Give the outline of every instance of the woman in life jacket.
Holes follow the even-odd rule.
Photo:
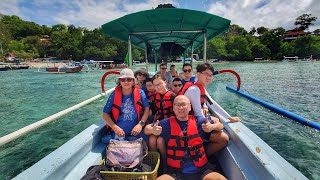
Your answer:
[[[146,89],[147,91],[145,92],[149,103],[150,111],[148,120],[148,124],[152,123],[154,119],[154,115],[155,115],[157,110],[156,110],[154,102],[155,95],[157,92],[154,87],[152,82],[152,78],[147,78],[145,82],[146,82]]]
[[[203,143],[209,133],[214,130],[221,130],[224,125],[214,123],[210,120],[200,117],[190,116],[189,113],[191,106],[189,98],[183,95],[179,95],[174,99],[173,108],[175,115],[171,117],[157,122],[153,125],[147,125],[144,130],[146,135],[155,135],[164,138],[167,151],[166,152],[167,155],[166,160],[168,168],[167,172],[163,175],[157,178],[161,180],[174,179],[192,180],[195,179],[225,179],[225,177],[218,173],[212,171],[206,155]]]
[[[154,97],[154,101],[156,112],[155,116],[155,120],[161,120],[167,118],[168,118],[174,115],[173,110],[173,101],[175,97],[175,94],[167,89],[166,86],[166,80],[160,75],[162,74],[157,74],[152,78],[153,80],[153,84],[156,91],[157,92]],[[162,159],[164,163],[166,162],[164,158],[165,158],[165,146],[163,138],[159,138],[153,135],[152,135],[150,136],[149,137],[149,146],[150,150],[155,151],[159,149]]]
[[[149,106],[148,101],[145,94],[136,83],[137,83],[132,70],[130,69],[124,69],[120,72],[120,76],[115,79],[117,85],[114,91],[110,95],[104,107],[103,112],[103,119],[105,120],[107,127],[111,128],[111,132],[110,137],[105,137],[105,141],[103,138],[103,142],[107,143],[110,138],[114,139],[127,140],[134,140],[143,137],[146,141],[146,136],[141,132],[148,118],[149,112]]]

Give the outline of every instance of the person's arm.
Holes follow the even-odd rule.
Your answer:
[[[221,131],[224,127],[222,123],[218,120],[207,120],[206,118],[205,123],[202,124],[202,128],[204,132],[209,133],[213,131]]]
[[[230,120],[230,122],[237,122],[241,121],[240,118],[231,116],[217,103],[214,100],[212,103],[212,107],[214,111],[221,115],[222,117]]]
[[[135,136],[139,134],[142,130],[142,129],[146,123],[149,115],[149,109],[150,111],[148,100],[146,97],[146,96],[143,90],[140,89],[140,94],[142,103],[144,110],[143,114],[140,120],[138,119],[139,122],[138,123],[132,130],[131,133],[131,135]]]
[[[103,113],[103,118],[108,126],[114,131],[116,135],[120,137],[124,137],[125,135],[125,133],[122,128],[121,128],[114,123],[109,114],[108,114],[104,112]]]
[[[194,110],[194,115],[196,116],[200,116],[204,117],[204,113],[203,115],[200,99],[200,89],[196,86],[192,86],[183,94],[189,98],[192,106],[193,112]]]

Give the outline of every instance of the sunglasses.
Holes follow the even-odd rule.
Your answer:
[[[175,84],[172,86],[177,87],[181,87],[183,85],[181,84]]]
[[[132,82],[133,80],[133,78],[120,78],[120,81],[123,82],[127,81],[128,82]]]
[[[147,75],[146,74],[138,73],[139,77],[140,76],[146,77]]]
[[[182,71],[186,73],[186,72],[190,72],[189,73],[193,70],[189,69],[185,69]]]
[[[164,70],[168,68],[160,68]]]

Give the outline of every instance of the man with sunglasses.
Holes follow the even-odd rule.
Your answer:
[[[180,91],[183,85],[182,82],[183,81],[179,78],[174,78],[172,84],[171,91],[173,92],[177,95]]]
[[[155,74],[160,74],[166,81],[168,90],[169,89],[171,89],[172,81],[173,79],[170,72],[167,71],[167,64],[165,63],[161,63],[159,67],[160,67],[160,70]]]
[[[120,76],[115,79],[117,85],[114,91],[110,95],[104,107],[103,112],[103,118],[106,122],[106,125],[111,129],[111,133],[106,138],[105,142],[103,136],[103,142],[108,143],[108,139],[130,140],[134,140],[138,138],[142,137],[147,140],[142,130],[148,118],[149,112],[149,106],[148,101],[144,92],[140,88],[137,84],[133,71],[130,69],[124,69],[120,72]]]
[[[185,63],[182,68],[183,73],[182,80],[182,84],[185,84],[187,82],[196,82],[197,80],[197,79],[194,75],[193,77],[193,72],[192,65],[188,63]]]

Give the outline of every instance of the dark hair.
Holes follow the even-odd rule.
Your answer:
[[[196,69],[198,73],[199,71],[200,73],[208,69],[212,71],[213,74],[214,72],[214,68],[211,64],[207,63],[203,63],[205,64],[201,64],[197,65]]]
[[[183,69],[185,68],[183,67],[190,66],[192,69],[192,65],[190,63],[187,63],[183,64],[182,70]]]
[[[152,77],[152,82],[156,79],[160,78],[162,80],[166,82],[166,79],[159,74],[157,74]]]
[[[152,78],[146,78],[145,82],[148,83],[146,82],[151,82],[152,84],[153,80]]]
[[[134,75],[137,79],[137,76],[139,73],[147,75],[144,77],[149,78],[149,73],[145,70],[147,69],[142,68],[134,72]]]
[[[160,67],[163,66],[167,66],[167,64],[166,63],[162,63],[161,62]]]
[[[170,67],[171,70],[171,67],[175,67],[175,65],[173,63]]]
[[[178,78],[174,78],[172,82],[178,81],[182,83],[182,80],[181,79],[177,77]]]

